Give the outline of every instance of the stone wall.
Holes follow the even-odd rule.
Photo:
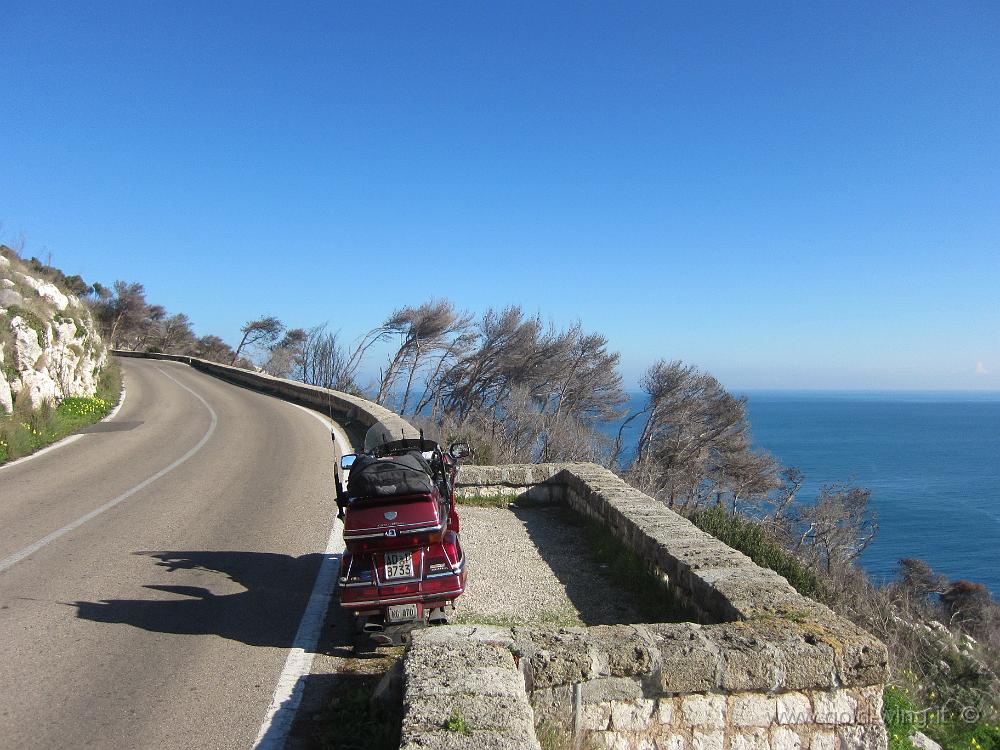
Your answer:
[[[882,690],[887,678],[887,655],[883,644],[823,606],[798,594],[782,577],[759,566],[604,469],[591,464],[462,468],[457,487],[461,495],[526,495],[537,500],[566,503],[577,512],[601,521],[624,545],[668,580],[672,590],[701,612],[702,623],[627,624],[584,628],[498,628],[451,626],[415,633],[404,684],[403,747],[481,747],[535,747],[506,736],[498,702],[486,697],[476,700],[478,681],[440,678],[431,691],[417,678],[419,665],[475,651],[470,644],[487,642],[494,650],[504,647],[521,672],[524,693],[538,731],[572,741],[574,747],[665,748],[672,750],[884,750],[888,743],[881,717]],[[469,736],[443,729],[448,704],[468,712]]]

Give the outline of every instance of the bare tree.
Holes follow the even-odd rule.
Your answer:
[[[351,374],[347,369],[349,359],[339,342],[337,333],[327,331],[325,324],[309,329],[301,347],[301,356],[294,373],[295,378],[312,385],[350,392],[358,391]]]
[[[814,504],[799,506],[796,521],[800,531],[794,550],[813,567],[830,574],[837,568],[845,568],[854,564],[872,542],[878,529],[877,518],[874,511],[869,511],[868,504],[871,493],[866,489],[841,485],[830,485],[821,489]]]
[[[195,339],[188,316],[182,313],[167,316],[163,310],[163,314],[151,320],[150,331],[146,343],[147,350],[171,353],[188,353],[194,345]]]

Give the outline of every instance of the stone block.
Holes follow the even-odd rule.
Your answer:
[[[802,746],[802,739],[798,733],[787,727],[778,727],[771,730],[771,746],[772,750],[801,750]]]
[[[651,724],[655,706],[655,701],[647,699],[625,702],[611,701],[611,725],[614,730],[642,732],[648,730]]]
[[[612,731],[607,731],[603,732],[596,732],[589,735],[592,742],[600,748],[606,748],[606,750],[632,750],[631,744],[628,737],[618,732]]]
[[[803,633],[796,626],[783,638],[774,638],[780,666],[783,674],[782,685],[787,690],[798,690],[831,688],[836,685],[833,647],[820,641],[808,633]]]
[[[812,734],[809,744],[809,750],[836,750],[836,737],[833,732],[817,731]]]
[[[663,735],[655,738],[655,744],[656,750],[685,750],[686,746],[686,739],[684,735],[675,733]]]
[[[724,728],[726,723],[726,696],[704,695],[690,695],[681,699],[681,717],[684,723],[696,727]]]
[[[676,715],[674,700],[667,698],[660,698],[657,702],[657,722],[661,725],[671,725]]]
[[[514,640],[511,628],[505,627],[481,625],[447,625],[413,631],[413,639],[415,644],[431,644],[438,645],[452,643],[458,644],[462,641],[471,641],[477,643],[484,643],[501,645],[508,648],[513,645]]]
[[[813,712],[815,723],[829,725],[843,725],[852,724],[856,721],[857,713],[857,700],[845,690],[832,690],[834,691],[818,692],[813,694]]]
[[[790,692],[777,695],[777,722],[783,725],[810,724],[813,720],[811,704],[807,695],[796,692]]]
[[[875,724],[882,721],[883,701],[883,688],[880,686],[872,686],[874,687],[863,688],[857,691],[858,698],[857,715],[857,722],[863,724]]]
[[[780,683],[780,675],[778,669],[778,653],[766,636],[755,629],[738,624],[717,626],[707,630],[720,651],[722,664],[721,685],[723,689],[736,692],[761,692],[774,690]]]
[[[581,707],[581,728],[586,731],[606,731],[609,729],[612,715],[612,706],[610,702],[602,703],[583,704]]]
[[[729,721],[733,726],[742,727],[767,727],[776,721],[777,713],[777,702],[776,698],[758,694],[742,694],[729,697]]]
[[[695,730],[692,735],[691,744],[691,750],[724,750],[724,745],[725,733],[722,731],[699,731]]]
[[[627,678],[598,678],[582,684],[580,690],[582,703],[608,703],[613,700],[621,702],[641,700],[644,696],[641,685],[633,679]]]
[[[770,750],[769,735],[767,729],[759,728],[747,729],[740,731],[731,731],[728,735],[728,750]]]
[[[874,725],[860,726],[856,725],[850,726],[842,726],[837,729],[837,736],[839,740],[840,750],[888,750],[888,736],[884,725]]]
[[[442,727],[455,712],[464,717],[470,729],[502,732],[507,735],[526,739],[535,737],[530,707],[526,703],[513,698],[472,695],[419,696],[419,700],[413,700],[407,684],[402,726],[403,734],[435,732]]]
[[[665,693],[677,694],[705,692],[718,688],[719,658],[717,650],[705,636],[700,626],[691,624],[647,626],[659,650],[660,670],[660,689]]]

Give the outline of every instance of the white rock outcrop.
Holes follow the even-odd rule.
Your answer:
[[[53,284],[44,280],[40,280],[22,273],[15,272],[15,276],[22,282],[29,287],[35,290],[40,297],[48,302],[61,312],[66,310],[70,303],[70,298],[64,294]]]
[[[92,396],[96,392],[98,376],[106,361],[106,348],[97,332],[88,310],[77,298],[65,294],[49,281],[38,279],[17,270],[10,260],[0,255],[0,342],[0,413],[13,411],[14,400],[26,399],[33,409],[45,402],[55,403],[68,396]]]

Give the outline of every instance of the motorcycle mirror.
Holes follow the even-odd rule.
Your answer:
[[[341,469],[345,470],[349,470],[357,458],[357,454],[346,454],[341,457],[340,461],[340,465]]]
[[[449,452],[452,458],[459,459],[468,457],[472,455],[472,450],[470,444],[459,442],[451,445]]]

